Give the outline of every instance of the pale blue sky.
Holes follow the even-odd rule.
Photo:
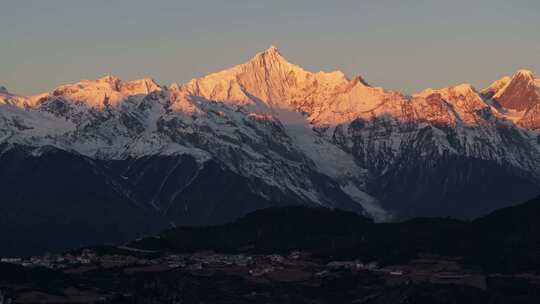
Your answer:
[[[351,77],[360,73],[372,84],[411,93],[427,87],[439,87],[465,82],[481,87],[501,76],[511,73],[520,68],[528,68],[540,74],[540,1],[536,0],[349,0],[175,0],[0,0],[0,83],[14,93],[29,94],[50,90],[60,84],[112,74],[127,80],[151,76],[163,84],[181,82],[243,62],[272,44],[277,45],[285,57],[309,70],[341,70]]]

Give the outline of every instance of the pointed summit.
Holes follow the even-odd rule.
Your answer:
[[[272,45],[265,51],[268,52],[272,52],[279,53],[279,49],[274,45]]]
[[[290,63],[283,57],[275,46],[272,46],[266,50],[258,53],[247,62],[219,72],[211,74],[201,78],[194,79],[182,87],[188,94],[201,96],[207,99],[243,105],[260,103],[276,105],[278,102],[282,106],[288,106],[289,93],[300,85],[307,81],[312,82],[315,76],[311,73],[307,72],[300,67]]]
[[[277,109],[300,110],[307,113],[313,113],[315,108],[323,106],[331,101],[330,95],[342,94],[347,91],[358,90],[369,87],[362,77],[351,81],[341,71],[327,72],[310,72],[295,64],[291,63],[283,57],[277,47],[272,46],[266,50],[257,54],[247,62],[219,72],[211,74],[201,78],[197,78],[178,88],[183,90],[185,94],[200,96],[210,100],[218,101],[238,105],[254,105]]]
[[[522,70],[519,70],[515,73],[514,78],[519,77],[530,78],[535,79],[535,76],[533,72],[529,70],[525,69],[520,69]]]
[[[533,71],[523,69],[516,72],[508,84],[493,96],[493,98],[506,108],[521,111],[529,109],[533,105],[540,103],[540,89],[536,80]]]
[[[1,85],[0,86],[0,94],[7,94],[9,93],[6,87],[5,87]]]
[[[279,50],[276,46],[272,45],[272,46],[264,51],[256,54],[250,62],[253,62],[261,64],[266,64],[276,62],[281,62],[285,63],[290,64],[282,55]]]
[[[264,51],[257,54],[258,55],[276,56],[278,56],[282,57],[281,53],[277,47],[273,45],[272,44],[269,48]]]

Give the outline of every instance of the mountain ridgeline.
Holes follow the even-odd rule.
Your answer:
[[[33,96],[20,96],[0,87],[0,183],[3,189],[0,204],[0,238],[5,241],[0,251],[2,255],[40,253],[93,243],[118,242],[179,225],[210,225],[230,222],[257,209],[293,205],[336,208],[351,211],[378,221],[402,220],[419,216],[473,218],[540,194],[540,82],[531,71],[521,70],[511,77],[504,77],[480,91],[467,84],[438,89],[428,89],[412,96],[372,86],[361,75],[350,79],[340,72],[309,72],[287,61],[274,46],[243,64],[181,84],[162,86],[150,79],[124,81],[112,76],[60,86],[52,91]]]

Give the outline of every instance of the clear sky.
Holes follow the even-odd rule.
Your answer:
[[[162,84],[178,83],[243,62],[271,45],[276,45],[287,59],[311,71],[341,69],[350,77],[361,73],[371,84],[413,93],[427,87],[441,87],[468,81],[479,88],[500,77],[521,68],[528,68],[540,74],[540,0],[274,0],[0,0],[0,83],[14,93],[29,94],[50,90],[60,84],[112,74],[125,80],[152,77]]]

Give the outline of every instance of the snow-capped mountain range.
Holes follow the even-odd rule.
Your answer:
[[[164,221],[168,224],[205,224],[226,221],[258,208],[290,203],[336,207],[367,214],[378,220],[424,215],[471,217],[540,193],[540,81],[529,71],[521,70],[511,77],[504,77],[479,92],[468,83],[441,89],[429,89],[411,96],[369,85],[360,75],[349,80],[342,72],[309,72],[287,61],[274,46],[243,64],[182,84],[162,86],[150,79],[125,82],[112,76],[61,86],[50,92],[33,96],[17,96],[0,87],[0,181],[9,186],[6,203],[1,208],[11,213],[7,221],[24,218],[24,213],[39,213],[34,206],[37,197],[47,197],[48,201],[62,200],[62,183],[54,184],[57,174],[73,174],[72,167],[91,172],[85,179],[99,179],[100,188],[88,189],[84,181],[69,181],[73,191],[110,192],[115,200],[142,210],[141,214],[155,213],[156,223]],[[27,190],[44,180],[52,184],[35,198]],[[55,169],[62,160],[58,155],[68,155],[73,165],[62,172]],[[69,217],[78,209],[68,203],[70,211],[59,212]]]

